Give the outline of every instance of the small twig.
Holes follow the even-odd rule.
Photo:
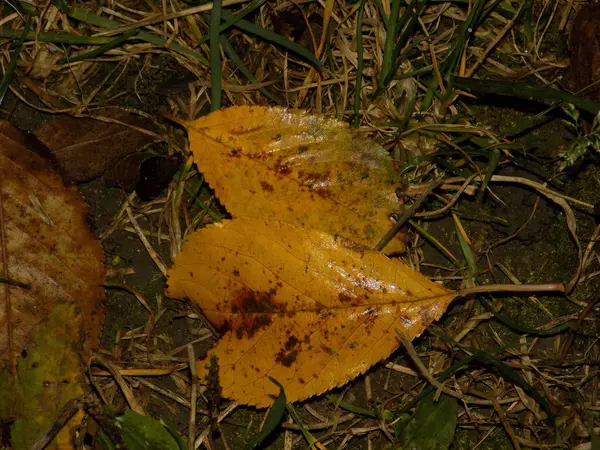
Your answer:
[[[523,292],[527,293],[536,292],[565,292],[565,286],[561,283],[549,283],[545,284],[522,285],[510,284],[495,284],[470,287],[457,291],[459,296],[465,296],[483,293],[500,292]]]
[[[76,413],[78,412],[82,405],[82,398],[75,398],[67,402],[61,409],[57,415],[56,419],[49,428],[45,431],[43,435],[39,437],[31,448],[31,450],[44,450],[48,445],[57,435]]]
[[[167,274],[167,269],[165,265],[160,257],[152,247],[145,235],[139,224],[133,215],[130,206],[126,206],[126,212],[130,221],[132,225],[136,231],[142,243],[148,252],[150,256],[157,266],[165,278]]]
[[[14,280],[1,277],[0,278],[0,284],[7,284],[12,286],[19,287],[25,289],[31,289],[33,285]]]
[[[10,292],[9,283],[4,283],[5,301],[5,307],[7,330],[7,340],[10,372],[13,376],[16,372],[16,358],[14,353],[14,349],[12,323],[12,305],[10,297]],[[8,265],[8,259],[5,228],[4,215],[3,192],[3,178],[0,173],[0,236],[2,256],[3,272],[3,277],[5,280],[9,280]]]
[[[97,354],[92,357],[92,363],[95,362],[107,368],[112,374],[117,384],[121,390],[130,408],[135,412],[142,415],[146,415],[144,408],[140,405],[122,376],[118,367],[113,363],[100,355]]]
[[[402,333],[398,330],[396,330],[396,334],[401,341],[412,360],[415,365],[428,382],[437,389],[448,395],[466,403],[467,403],[485,406],[493,406],[493,402],[488,400],[482,400],[467,396],[458,392],[452,390],[445,387],[434,377],[431,374],[419,357],[415,349],[410,340]]]
[[[442,180],[442,176],[440,176],[425,189],[425,190],[410,207],[378,243],[373,250],[378,251],[382,251],[383,249],[391,240],[402,227],[413,215],[422,203],[433,190],[441,184]]]
[[[187,348],[189,359],[189,367],[191,379],[191,396],[190,405],[191,405],[189,418],[188,437],[188,450],[195,450],[196,415],[197,393],[198,382],[197,371],[193,345],[188,345]]]

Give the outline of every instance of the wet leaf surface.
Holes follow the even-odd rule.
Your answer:
[[[394,174],[389,154],[374,142],[339,121],[281,108],[242,106],[216,111],[193,122],[182,122],[187,128],[195,162],[220,200],[233,217],[274,218],[294,225],[321,230],[332,235],[341,235],[366,248],[373,248],[393,224],[389,218],[398,202],[394,191],[401,184]],[[389,253],[403,251],[404,245],[399,234],[385,249]]]
[[[218,355],[223,396],[251,405],[269,406],[279,390],[267,377],[272,377],[282,384],[289,402],[301,400],[344,384],[393,352],[399,345],[395,330],[405,333],[412,339],[441,316],[456,294],[422,276],[408,267],[378,252],[357,250],[356,244],[344,238],[336,238],[321,231],[301,228],[274,220],[236,219],[207,227],[191,235],[169,272],[168,295],[188,299],[200,306],[209,320],[224,334],[214,349],[208,353]],[[199,377],[206,376],[206,361],[198,361]]]

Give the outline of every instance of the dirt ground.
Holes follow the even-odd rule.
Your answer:
[[[562,209],[532,189],[513,184],[493,184],[483,199],[465,196],[458,202],[456,210],[477,253],[481,284],[520,282],[524,284],[567,282],[573,275],[578,263],[578,255]],[[151,334],[146,339],[161,349],[168,359],[144,361],[151,364],[187,363],[186,344],[196,339],[205,322],[189,316],[198,312],[182,301],[164,297],[165,280],[135,233],[120,229],[102,241],[109,273],[113,273],[106,292],[106,317],[101,349],[126,368],[143,363],[134,347],[144,340],[129,338],[146,331]],[[497,169],[496,175],[519,177],[545,183],[560,150],[572,141],[573,135],[557,115],[514,140],[532,157],[515,160]],[[418,392],[423,385],[416,378],[387,368],[384,362],[349,384],[330,393],[334,396],[344,393],[344,401],[360,408],[372,408],[376,403],[390,410],[398,409],[401,394]],[[154,116],[170,111],[169,96],[186,95],[185,80],[179,93],[163,95],[167,87],[176,85],[184,76],[163,56],[152,70],[146,70],[136,86],[140,97],[130,91],[141,67],[131,67],[131,77],[122,77],[114,92],[130,92],[119,99],[120,106],[139,109]],[[504,295],[502,312],[523,326],[537,328],[559,317],[577,313],[581,309],[562,295],[514,296]],[[109,227],[128,194],[121,189],[106,187],[102,178],[78,186],[87,204],[93,229],[100,235]],[[499,134],[507,134],[530,116],[535,105],[500,105],[482,100],[467,105],[476,124]],[[599,156],[592,153],[584,163],[570,168],[565,177],[552,180],[550,186],[566,195],[591,203],[596,203],[600,177]],[[225,419],[215,442],[217,449],[239,449],[256,433],[264,417],[264,412],[241,406]],[[417,234],[411,233],[409,251],[419,256],[421,272],[454,288],[459,288],[458,272],[439,250]],[[171,424],[186,436],[190,409],[144,384],[137,384],[136,392],[153,416]],[[485,436],[485,442],[480,448],[514,448],[501,425],[489,428],[481,421],[462,420],[458,428],[453,449],[473,449]],[[463,344],[481,349],[520,344],[521,335],[496,320],[488,320],[467,336]],[[1,115],[22,130],[31,131],[39,127],[49,116],[27,106],[9,94]],[[475,311],[486,312],[480,303],[472,299],[458,299],[434,327],[448,333],[462,328]],[[357,431],[345,449],[385,448],[390,443],[380,432],[366,430],[373,422],[357,414],[348,421]],[[461,249],[452,217],[444,216],[439,219],[422,221],[422,225],[451,252],[461,259]],[[311,424],[318,415],[344,417],[349,412],[337,409],[325,395],[304,402],[298,409],[301,418]],[[589,212],[576,209],[577,233],[585,249],[597,219]],[[558,343],[556,336],[540,337],[529,357],[549,361]],[[597,346],[591,350],[590,336],[576,336],[570,352],[590,361],[598,361]],[[600,279],[596,277],[571,294],[580,303],[592,302],[597,295]],[[421,355],[441,345],[435,334],[427,331],[413,343]],[[124,285],[140,293],[152,310],[162,307],[165,311],[154,324],[152,316],[134,295],[113,285]],[[153,385],[175,393],[180,389],[170,376],[151,379]],[[400,349],[386,361],[416,369],[404,350]],[[151,242],[167,264],[171,264],[168,243],[154,238]],[[196,356],[203,355],[217,341],[212,337],[193,344]],[[153,233],[164,232],[154,215],[150,220],[141,220],[141,225]],[[284,434],[281,430],[266,448],[283,448]],[[317,437],[336,436],[329,426],[322,431],[312,430]],[[300,433],[294,434],[295,448],[307,448]],[[423,204],[423,209],[437,209],[442,205],[433,200]],[[596,328],[597,319],[592,312],[587,321]]]

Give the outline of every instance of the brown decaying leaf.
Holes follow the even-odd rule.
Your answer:
[[[14,352],[19,352],[26,343],[30,330],[45,319],[49,310],[59,301],[72,300],[77,302],[83,316],[87,351],[98,347],[104,315],[102,301],[104,293],[100,285],[104,282],[105,272],[101,246],[87,226],[85,206],[76,190],[66,187],[58,175],[47,165],[46,161],[29,149],[22,134],[7,122],[0,121],[0,173],[2,177],[2,189],[9,278],[32,285],[30,289],[10,287],[10,295]],[[0,316],[0,350],[6,357],[8,346],[6,300],[1,293]]]
[[[600,5],[587,4],[582,6],[576,16],[571,30],[570,41],[571,64],[565,75],[565,81],[570,89],[577,92],[584,88],[588,88],[582,93],[591,98],[596,100],[600,100],[600,92],[596,83],[600,74]]]
[[[209,226],[191,235],[170,270],[167,294],[173,297],[188,298],[202,308],[207,318],[225,333],[215,348],[208,353],[218,355],[223,395],[236,401],[262,407],[270,404],[278,389],[266,376],[274,377],[284,386],[289,402],[300,400],[344,384],[393,352],[399,345],[395,329],[413,338],[441,316],[457,293],[432,282],[403,264],[375,251],[356,251],[353,243],[316,230],[298,228],[281,222],[250,219],[236,219]],[[206,361],[198,361],[199,377],[206,376]]]
[[[397,202],[394,189],[401,184],[395,178],[390,157],[384,149],[340,121],[275,107],[238,106],[217,111],[192,122],[182,122],[187,128],[194,160],[219,199],[234,217],[272,218],[307,228],[318,229],[334,235],[341,235],[366,248],[373,248],[391,226],[390,216]],[[399,236],[384,249],[389,253],[403,251],[404,245]]]
[[[89,181],[101,175],[110,167],[114,166],[120,159],[153,141],[153,137],[122,124],[102,121],[90,118],[78,118],[67,116],[61,116],[50,121],[35,132],[36,137],[49,148],[56,158],[68,179],[77,182]],[[149,123],[138,116],[115,108],[95,113],[139,128],[149,128]]]

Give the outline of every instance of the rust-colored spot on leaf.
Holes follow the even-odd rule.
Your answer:
[[[391,226],[390,217],[397,205],[395,189],[401,182],[392,167],[392,161],[386,150],[340,121],[281,108],[239,106],[214,112],[193,122],[186,122],[194,159],[207,182],[215,189],[216,195],[233,217],[248,217],[252,218],[275,217],[284,222],[343,236],[363,248],[373,248]],[[385,252],[400,252],[404,250],[402,235],[386,246]]]
[[[393,352],[399,345],[394,329],[398,329],[412,338],[419,335],[429,323],[439,318],[456,294],[429,280],[406,266],[379,253],[365,250],[358,252],[348,239],[340,239],[318,230],[301,228],[281,222],[244,218],[211,225],[190,235],[169,274],[167,295],[174,297],[188,298],[202,308],[207,318],[225,333],[211,353],[218,356],[223,395],[240,402],[260,406],[270,405],[277,389],[267,376],[275,377],[284,387],[289,401],[301,400],[343,384]],[[199,377],[207,374],[203,362],[198,364]]]

